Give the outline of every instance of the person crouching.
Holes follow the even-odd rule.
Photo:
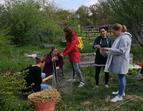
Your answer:
[[[58,70],[58,72],[59,70],[63,77],[63,68],[64,62],[63,61],[63,57],[61,57],[61,56],[58,52],[58,51],[55,47],[53,48],[52,48],[50,53],[46,55],[44,59],[45,63],[45,66],[43,71],[46,75],[46,77],[48,77],[52,75],[53,75],[54,71]]]

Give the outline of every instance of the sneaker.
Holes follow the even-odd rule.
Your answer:
[[[84,86],[86,84],[84,82],[80,82],[80,83],[78,87],[80,88]]]
[[[112,100],[111,98],[111,102],[115,102],[114,103],[116,102],[123,101],[123,97],[121,96],[115,96]]]
[[[107,84],[105,84],[105,88],[109,88],[109,85]]]
[[[94,90],[100,87],[97,85],[93,87],[93,91]]]
[[[118,95],[119,91],[115,91],[117,92],[112,92],[113,95]],[[126,94],[125,95],[125,91],[123,94],[124,98]]]
[[[75,82],[77,80],[75,79],[69,79],[66,81],[71,82]]]
[[[99,88],[99,85],[94,86],[97,88]]]

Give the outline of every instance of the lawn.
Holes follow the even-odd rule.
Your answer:
[[[57,111],[143,111],[143,86],[142,81],[137,81],[134,79],[136,74],[140,71],[131,71],[131,72],[127,77],[127,87],[126,91],[127,95],[124,102],[116,103],[114,104],[109,102],[110,98],[112,97],[111,92],[117,90],[118,85],[117,76],[118,75],[111,74],[110,87],[109,89],[106,89],[103,84],[104,75],[102,72],[101,77],[101,86],[97,89],[93,89],[95,83],[94,78],[94,67],[90,67],[92,68],[83,68],[82,70],[84,74],[86,81],[86,86],[82,88],[77,88],[77,82],[71,84],[67,84],[67,88],[71,88],[67,94],[62,95],[62,99],[58,104],[56,110]],[[24,56],[25,53],[38,53],[38,55],[42,57],[45,54],[49,52],[49,49],[46,49],[38,47],[31,46],[21,47],[17,47],[9,45],[5,46],[6,45],[2,45],[0,48],[0,59],[1,57],[0,66],[0,89],[3,89],[0,93],[0,109],[4,109],[1,111],[34,111],[34,110],[31,104],[27,101],[22,98],[21,93],[19,93],[19,90],[22,86],[22,79],[23,81],[21,74],[17,73],[18,72],[22,69],[31,64],[33,64],[33,60],[29,59]],[[137,61],[138,62],[142,60],[143,56],[143,49],[137,45],[133,45],[132,49],[133,55],[134,53],[135,62]],[[85,47],[82,51],[82,53],[93,52],[92,45],[93,40],[89,41],[85,41],[86,46]],[[69,63],[66,63],[65,68],[65,75],[71,77],[71,70],[69,66]],[[62,48],[61,45],[57,45],[57,46],[61,52]]]
[[[86,86],[83,88],[77,88],[77,83],[74,83],[72,88],[72,93],[63,97],[62,101],[59,104],[57,108],[57,111],[142,111],[143,109],[143,105],[141,105],[143,102],[143,88],[142,90],[143,85],[142,83],[143,81],[137,81],[133,78],[135,78],[135,74],[139,71],[135,71],[131,73],[131,74],[127,76],[127,88],[126,90],[127,96],[126,96],[124,101],[123,102],[115,103],[110,103],[110,98],[112,98],[112,91],[116,91],[118,86],[118,84],[117,75],[111,74],[110,87],[109,89],[105,88],[103,83],[104,75],[102,72],[101,77],[101,84],[99,88],[95,89],[93,89],[95,83],[94,80],[94,68],[86,68],[81,70],[84,72],[86,80]]]

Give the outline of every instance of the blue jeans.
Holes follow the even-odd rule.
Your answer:
[[[79,63],[71,62],[73,70],[73,77],[74,79],[76,73],[79,78],[80,80],[80,82],[84,82],[83,74],[82,73],[80,69]]]
[[[120,74],[118,75],[119,77],[119,91],[118,95],[121,96],[123,96],[123,94],[125,91],[126,83],[126,79],[125,74]]]
[[[47,90],[48,89],[48,85],[44,83],[42,83],[41,86],[41,90]],[[44,79],[45,79],[46,75],[45,73],[41,73],[41,78]]]

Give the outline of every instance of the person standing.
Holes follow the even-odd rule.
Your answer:
[[[105,68],[105,72],[110,72],[108,71],[112,72],[116,74],[118,74],[119,82],[119,86],[118,91],[112,93],[116,95],[112,100],[111,98],[111,102],[115,102],[122,101],[123,99],[124,94],[125,96],[126,79],[126,74],[128,73],[128,69],[130,57],[130,53],[132,38],[131,40],[132,36],[131,34],[127,32],[123,32],[123,26],[120,24],[115,24],[114,26],[113,24],[112,30],[113,34],[116,38],[116,39],[113,44],[111,48],[103,48],[102,51],[104,51],[108,53],[108,57],[107,62]]]
[[[79,78],[80,80],[80,83],[78,87],[82,87],[86,84],[85,83],[82,72],[81,72],[79,64],[80,60],[80,51],[78,47],[78,37],[76,33],[69,27],[66,27],[64,30],[66,42],[66,47],[61,54],[61,56],[66,57],[64,56],[69,56],[69,61],[70,61],[72,65],[74,77],[76,73]]]
[[[96,68],[95,66],[95,74],[96,88],[99,86],[99,77],[101,69],[102,68],[104,68],[107,60],[107,54],[103,52],[102,52],[101,48],[107,47],[111,47],[111,40],[107,35],[108,31],[107,33],[108,29],[105,27],[101,27],[100,29],[99,27],[100,36],[95,39],[93,46],[94,49],[98,49],[96,51],[95,64]],[[105,72],[105,87],[107,88],[109,87],[108,82],[109,84],[109,73],[107,72]]]

